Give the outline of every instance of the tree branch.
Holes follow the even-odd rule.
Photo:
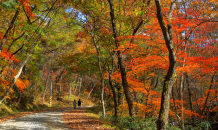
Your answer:
[[[11,31],[18,16],[20,11],[20,7],[17,8],[19,9],[17,9],[13,18],[4,36],[1,42],[0,47],[0,55],[2,50],[3,48],[3,47],[5,44],[7,40],[7,38],[9,35]]]

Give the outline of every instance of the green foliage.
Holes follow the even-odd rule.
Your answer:
[[[75,95],[71,95],[71,97],[69,98],[74,99]]]
[[[149,118],[145,120],[138,118],[136,118],[135,122],[132,122],[132,118],[131,117],[127,117],[121,118],[119,116],[118,123],[116,125],[118,129],[124,130],[125,129],[133,129],[131,128],[138,130],[152,130],[156,129],[156,124],[153,120],[153,118]],[[112,116],[110,121],[113,122],[114,122],[115,118]]]
[[[205,121],[200,123],[196,126],[198,127],[194,127],[190,125],[188,125],[184,128],[187,130],[207,130],[211,129],[211,126],[209,122],[207,121]]]
[[[87,108],[88,111],[95,114],[99,114],[101,112],[102,108],[101,106],[97,106],[95,107]]]
[[[41,84],[39,86],[41,91],[44,91],[45,87]]]
[[[0,4],[3,8],[8,9],[15,9],[16,4],[15,0],[5,0],[1,3],[0,1]]]

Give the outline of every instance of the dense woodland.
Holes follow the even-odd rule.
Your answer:
[[[182,129],[217,129],[218,113],[218,17],[218,0],[212,0],[101,0],[0,0],[0,105],[4,104],[11,107],[17,107],[13,104],[19,102],[25,107],[39,97],[43,100],[42,103],[48,103],[52,106],[52,100],[63,100],[63,95],[69,94],[69,101],[73,99],[71,95],[81,96],[91,100],[102,106],[101,114],[102,118],[110,118],[114,124],[120,124],[123,118],[128,123],[124,123],[123,128],[140,129],[146,128],[145,122],[151,121],[155,123],[155,127],[159,130],[164,130],[175,124],[175,128]]]

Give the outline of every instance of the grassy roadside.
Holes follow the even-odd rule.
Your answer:
[[[95,107],[87,108],[86,110],[88,113],[88,115],[98,120],[101,120],[102,126],[107,128],[110,129],[116,129],[116,125],[115,127],[114,124],[106,117],[107,118],[102,118],[102,113],[101,115],[102,109],[102,107],[101,106],[97,106]]]

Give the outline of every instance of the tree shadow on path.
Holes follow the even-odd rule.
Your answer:
[[[86,130],[94,130],[98,129],[105,130],[111,130],[113,129],[109,129],[102,126],[102,122],[99,120],[93,117],[85,110],[84,109],[86,108],[77,108],[79,109],[75,109],[71,111],[69,111],[63,114],[62,117],[64,120],[66,124],[67,122],[67,126],[73,129]]]

